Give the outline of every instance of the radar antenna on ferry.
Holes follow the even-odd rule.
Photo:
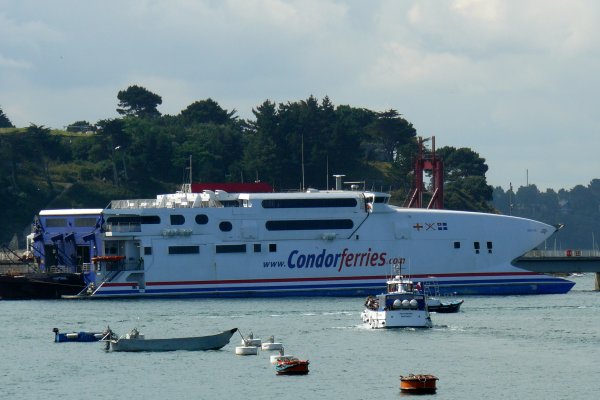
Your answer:
[[[184,168],[184,177],[181,191],[184,193],[191,193],[192,191],[191,186],[192,188],[192,155],[190,155],[189,158],[189,166]]]

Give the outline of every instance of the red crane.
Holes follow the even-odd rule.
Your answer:
[[[418,138],[419,148],[418,154],[415,160],[414,169],[414,176],[413,187],[405,203],[405,207],[412,208],[423,208],[423,194],[431,194],[430,202],[427,205],[426,209],[443,209],[443,164],[441,159],[435,155],[435,137],[430,138],[432,142],[432,150],[430,154],[425,154],[424,149],[424,143],[427,139]],[[423,181],[423,175],[426,170],[432,174],[432,187],[430,192],[427,191]]]

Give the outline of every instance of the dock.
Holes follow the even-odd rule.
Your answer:
[[[594,290],[600,291],[600,250],[576,250],[568,249],[566,250],[534,250],[527,253],[513,261],[513,265],[530,271],[542,273],[595,273],[595,286]]]

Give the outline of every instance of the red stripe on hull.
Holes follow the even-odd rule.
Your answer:
[[[301,278],[281,278],[259,279],[231,280],[212,280],[190,281],[167,281],[147,282],[146,286],[184,285],[204,285],[227,284],[283,283],[294,282],[336,281],[363,280],[385,280],[390,277],[386,275],[378,276],[363,276],[341,277]],[[426,275],[411,275],[411,280],[423,279],[427,280],[454,277],[469,277],[473,278],[478,277],[507,276],[532,276],[541,274],[533,272],[497,272],[495,273],[466,273]],[[103,286],[110,287],[137,286],[135,282],[128,282],[124,283],[107,283]]]

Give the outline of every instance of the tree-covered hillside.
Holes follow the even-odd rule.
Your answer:
[[[541,193],[535,185],[524,186],[515,191],[511,187],[506,191],[499,187],[494,190],[494,199],[493,204],[495,208],[504,214],[529,218],[541,221],[553,225],[565,225],[562,229],[551,238],[551,242],[545,244],[547,249],[598,249],[598,243],[600,239],[600,179],[593,179],[588,186],[578,185],[570,190],[561,189],[557,192],[551,189]]]
[[[417,129],[396,110],[376,111],[344,105],[334,105],[327,96],[320,101],[312,96],[305,100],[276,104],[267,100],[252,110],[254,117],[247,120],[238,118],[236,110],[226,110],[210,98],[193,102],[177,115],[161,115],[157,108],[162,102],[162,97],[134,84],[118,93],[116,108],[121,117],[94,122],[76,120],[64,131],[53,131],[42,125],[15,128],[0,108],[3,124],[0,133],[0,180],[0,216],[3,222],[0,239],[4,244],[16,233],[22,234],[38,211],[45,208],[105,207],[110,200],[135,197],[150,197],[177,189],[184,181],[191,155],[194,182],[249,182],[258,180],[269,183],[277,190],[296,190],[312,187],[324,189],[333,186],[332,174],[344,174],[346,180],[364,182],[367,189],[391,191],[394,204],[403,204],[413,183],[412,169],[417,149]],[[445,160],[446,208],[491,212],[492,189],[485,180],[486,165],[484,159],[470,149],[447,147],[436,150]]]

